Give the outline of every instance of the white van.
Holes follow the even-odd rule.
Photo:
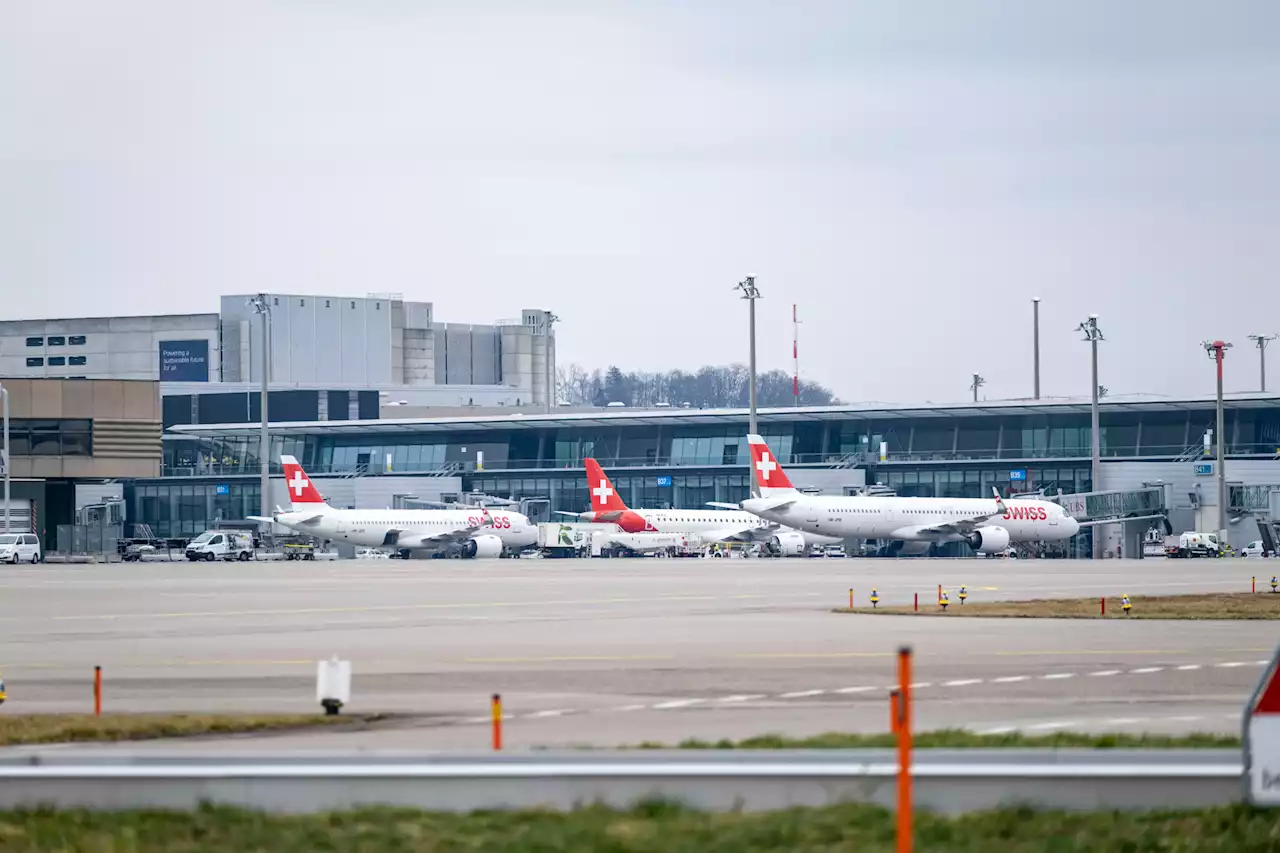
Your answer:
[[[42,559],[42,551],[38,536],[30,533],[0,534],[0,561],[16,564],[22,562],[39,563]]]
[[[201,534],[188,544],[185,554],[189,561],[237,560],[246,561],[253,559],[253,539],[248,533],[232,530],[210,530]]]

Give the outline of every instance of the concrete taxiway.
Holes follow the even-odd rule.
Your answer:
[[[255,737],[263,749],[482,749],[488,745],[489,696],[503,694],[507,746],[612,745],[650,741],[888,729],[887,689],[896,679],[896,648],[913,646],[919,728],[963,727],[979,730],[1239,731],[1241,707],[1280,635],[1274,622],[1205,622],[967,619],[840,615],[830,611],[876,588],[883,603],[933,602],[937,584],[968,587],[970,601],[1130,594],[1140,608],[1142,595],[1248,589],[1250,576],[1268,567],[1255,561],[777,560],[667,560],[645,559],[205,564],[0,568],[0,666],[10,694],[2,713],[90,710],[92,669],[102,665],[108,711],[312,711],[316,660],[334,655],[352,660],[355,676],[350,713],[395,712],[409,716],[357,732],[311,732]]]

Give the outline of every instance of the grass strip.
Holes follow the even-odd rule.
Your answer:
[[[336,725],[356,725],[376,721],[378,717],[328,716],[317,714],[105,714],[100,717],[75,714],[0,714],[0,745],[6,746],[30,744],[80,742],[111,742],[231,734],[311,728]]]
[[[1237,748],[1242,744],[1238,735],[1199,733],[1178,736],[1138,733],[1116,733],[1090,734],[1064,731],[1035,735],[1014,732],[988,735],[961,729],[942,729],[915,733],[912,738],[915,748],[1077,748],[1100,749],[1181,749]],[[719,741],[687,740],[679,743],[673,748],[707,750],[752,749],[789,750],[894,748],[897,743],[895,735],[889,733],[877,734],[832,733],[799,738],[778,734],[765,734],[738,741],[724,739]],[[643,742],[633,749],[669,749],[674,747],[654,742]]]
[[[497,851],[640,853],[757,853],[763,851],[857,851],[861,853],[888,853],[896,849],[894,816],[879,807],[857,804],[748,813],[704,813],[659,801],[621,811],[592,806],[565,813],[545,811],[478,812],[462,815],[379,808],[311,816],[274,815],[210,806],[188,813],[155,811],[99,812],[41,810],[0,813],[0,848],[15,853],[56,850],[126,851],[137,853],[272,851],[276,853],[335,851],[370,853],[428,850],[438,853]],[[1015,808],[950,817],[919,811],[914,818],[914,849],[920,853],[1068,853],[1075,850],[1090,853],[1274,853],[1280,840],[1275,812],[1243,806],[1152,812],[1059,813]]]
[[[1250,593],[1215,593],[1157,596],[1130,596],[1131,609],[1128,615],[1123,612],[1121,595],[1107,595],[1105,617],[1101,613],[1101,597],[982,602],[973,600],[972,593],[967,603],[961,604],[954,590],[948,590],[951,603],[945,611],[937,605],[931,592],[927,603],[922,598],[919,611],[915,612],[912,604],[844,607],[834,609],[838,613],[909,615],[925,617],[960,618],[969,617],[1115,619],[1248,620],[1280,619],[1280,595],[1268,592]]]

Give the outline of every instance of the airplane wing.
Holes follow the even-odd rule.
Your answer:
[[[755,542],[768,540],[780,529],[780,525],[770,523],[766,526],[748,526],[728,527],[717,530],[691,535],[695,535],[705,541],[732,542]]]
[[[323,513],[317,513],[306,517],[293,520],[292,524],[312,524],[323,517]],[[281,523],[275,517],[247,516],[246,519],[262,522]]]
[[[945,522],[940,524],[916,528],[917,533],[944,535],[967,535],[973,532],[980,525],[992,518],[1003,515],[1008,511],[997,490],[993,487],[993,493],[996,504],[996,509],[993,513],[977,514]]]
[[[446,531],[426,532],[419,535],[417,531],[401,531],[397,541],[404,547],[424,547],[431,544],[441,545],[450,544],[460,544],[468,540],[477,532],[492,527],[493,519],[486,508],[481,507],[482,520],[479,524],[463,526],[455,529]],[[412,536],[418,536],[417,543],[410,544]]]

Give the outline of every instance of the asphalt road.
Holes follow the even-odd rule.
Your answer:
[[[965,619],[841,615],[830,611],[846,603],[850,586],[861,603],[875,586],[883,603],[933,602],[937,585],[968,588],[971,601],[1034,597],[1131,596],[1202,591],[1247,590],[1250,576],[1271,570],[1257,561],[753,560],[647,560],[185,564],[0,568],[0,667],[10,698],[0,713],[91,710],[93,665],[103,666],[107,711],[315,711],[315,661],[335,654],[354,662],[352,713],[389,710],[413,717],[363,732],[314,732],[254,738],[263,748],[480,749],[488,746],[489,695],[503,694],[507,746],[617,745],[651,741],[888,729],[887,689],[896,679],[896,648],[905,643],[914,647],[918,728],[963,727],[979,730],[1239,731],[1241,707],[1277,642],[1276,623]]]

